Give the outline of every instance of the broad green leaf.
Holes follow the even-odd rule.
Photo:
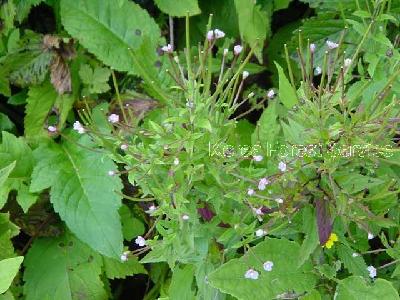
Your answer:
[[[24,258],[23,256],[19,256],[17,257],[5,259],[0,261],[0,294],[1,294],[8,290],[14,278],[18,272],[21,264]]]
[[[0,300],[13,300],[15,299],[13,295],[10,291],[8,291],[5,293],[0,295]]]
[[[254,247],[239,259],[233,259],[224,264],[215,271],[209,275],[209,281],[211,285],[239,299],[251,299],[256,300],[273,299],[289,290],[297,293],[301,293],[312,290],[315,285],[316,280],[312,272],[312,267],[309,260],[302,267],[297,267],[300,254],[300,247],[297,243],[284,239],[277,239],[267,238],[265,241]],[[249,279],[245,278],[245,272],[251,268],[259,272],[259,276],[257,280]],[[263,269],[263,263],[267,261],[272,261],[273,265],[272,270],[268,272]]]
[[[270,33],[270,13],[266,11],[262,10],[260,6],[256,5],[256,2],[252,0],[235,0],[235,5],[238,17],[239,28],[242,39],[250,45],[250,47],[255,48],[255,54],[260,62],[262,62],[262,51],[264,43],[267,37]]]
[[[183,267],[176,266],[174,270],[168,292],[170,299],[183,299],[188,300],[195,299],[194,295],[194,291],[192,289],[192,285],[194,277],[194,272],[195,270],[194,265],[187,265]]]
[[[118,2],[114,0],[78,0],[74,1],[66,0],[61,0],[60,7],[60,11],[63,25],[70,35],[79,40],[80,43],[107,65],[119,71],[123,71],[142,76],[150,90],[155,96],[162,100],[167,101],[160,86],[165,78],[165,67],[162,63],[163,70],[158,68],[156,62],[163,60],[165,64],[167,60],[157,56],[156,51],[159,46],[160,41],[160,30],[154,20],[138,5],[130,1],[126,0]]]
[[[24,293],[26,296],[26,300],[48,300],[52,299],[75,300],[81,299],[96,300],[104,300],[108,299],[103,287],[103,283],[100,278],[102,261],[99,255],[95,253],[88,247],[70,234],[66,234],[58,238],[43,238],[35,240],[25,259],[24,288]]]
[[[136,257],[129,258],[129,260],[125,262],[121,262],[121,261],[106,257],[103,257],[103,261],[105,273],[108,279],[112,279],[119,278],[124,278],[131,275],[138,274],[145,274],[147,273],[143,265],[139,263]]]
[[[364,278],[357,276],[352,276],[340,281],[337,287],[335,295],[335,300],[360,300],[358,299],[369,300],[383,299],[386,300],[396,300],[400,299],[397,291],[389,281],[382,279],[378,278],[372,283],[368,283]]]
[[[196,0],[155,0],[156,5],[158,6],[161,11],[169,15],[177,17],[185,17],[188,13],[190,16],[195,15],[201,13],[200,8],[199,10],[198,1]]]
[[[2,144],[0,146],[0,168],[7,166],[14,162],[16,162],[15,166],[7,178],[0,187],[0,207],[2,207],[7,200],[9,192],[13,190],[17,191],[17,201],[26,212],[30,205],[36,201],[37,195],[29,192],[29,188],[30,176],[33,168],[34,162],[31,149],[29,147],[22,138],[17,138],[13,135],[7,132],[3,132]]]
[[[289,5],[289,3],[293,0],[274,0],[274,11],[280,10],[282,9],[286,9]]]
[[[275,62],[276,67],[278,71],[279,79],[279,98],[283,105],[289,109],[291,109],[294,105],[298,104],[298,100],[297,97],[296,92],[290,83],[285,74],[282,68],[279,64]]]
[[[42,144],[34,153],[37,163],[33,171],[31,189],[33,191],[39,191],[51,187],[50,198],[55,210],[66,223],[70,229],[77,237],[102,254],[110,257],[119,258],[122,252],[122,237],[120,220],[118,210],[121,204],[120,197],[114,192],[122,189],[121,180],[116,176],[108,176],[108,171],[117,169],[115,164],[106,156],[87,149],[67,140],[59,144],[50,141],[46,144]],[[92,147],[88,137],[84,136],[77,142],[87,147]]]
[[[379,185],[385,182],[381,179],[371,177],[355,173],[349,173],[349,171],[344,171],[342,172],[336,172],[334,177],[340,187],[348,192],[348,193],[353,194],[361,191],[367,188],[371,188]]]
[[[9,84],[9,81],[6,76],[6,70],[2,69],[0,69],[0,94],[2,94],[5,96],[11,96],[11,92]]]
[[[343,244],[339,244],[337,247],[337,253],[339,258],[343,263],[346,268],[352,274],[361,276],[368,277],[368,275],[367,266],[364,260],[361,255],[353,256],[354,251],[352,251],[352,249],[347,246]]]
[[[300,252],[300,256],[298,264],[300,266],[308,259],[318,245],[319,243],[317,224],[314,211],[312,207],[308,206],[303,209],[303,231],[306,235],[306,236],[301,246]]]
[[[35,138],[48,136],[48,132],[46,128],[45,124],[47,117],[57,98],[58,94],[50,83],[46,82],[40,86],[33,86],[29,89],[26,108],[26,115],[24,119],[25,136],[30,139]]]

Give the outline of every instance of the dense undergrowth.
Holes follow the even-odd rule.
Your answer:
[[[400,114],[400,62],[399,45],[400,0],[319,0],[145,1],[113,0],[9,0],[0,2],[0,209],[0,299],[172,299],[304,299],[399,299],[400,279],[399,193],[400,169],[398,145]]]

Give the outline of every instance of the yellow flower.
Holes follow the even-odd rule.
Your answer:
[[[336,234],[335,233],[331,233],[327,241],[323,247],[326,247],[328,249],[332,248],[333,244],[338,241],[338,238]]]

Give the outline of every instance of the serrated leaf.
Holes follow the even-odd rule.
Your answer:
[[[83,82],[88,88],[88,94],[103,93],[110,89],[108,82],[111,72],[108,68],[96,67],[95,66],[94,71],[89,65],[85,64],[80,67],[79,74]]]
[[[35,199],[31,203],[35,201],[38,196],[29,192],[29,186],[30,176],[33,168],[34,162],[31,149],[29,147],[22,138],[17,138],[13,135],[6,132],[2,132],[2,143],[0,146],[0,168],[4,167],[14,162],[16,162],[14,169],[11,172],[8,177],[0,187],[0,207],[2,207],[7,200],[9,192],[13,190],[17,191],[17,202],[25,204],[23,206],[25,213],[29,206],[26,201],[26,197],[32,197],[29,199]]]
[[[124,278],[136,274],[146,274],[147,272],[142,264],[138,262],[136,257],[129,258],[129,260],[125,262],[121,262],[121,261],[106,257],[103,257],[104,268],[107,278],[111,279],[120,278]]]
[[[12,163],[8,165],[1,169],[0,170],[0,191],[3,187],[3,186],[5,183],[10,174],[15,167],[16,163],[14,160]],[[1,208],[1,204],[0,206]]]
[[[366,300],[374,300],[379,299],[392,300],[396,300],[400,299],[397,291],[389,281],[382,279],[378,278],[372,283],[368,283],[364,278],[357,276],[352,276],[340,281],[337,287],[335,295],[335,300],[357,300],[361,299]]]
[[[279,295],[288,291],[293,291],[297,293],[301,293],[312,290],[316,282],[315,276],[311,273],[312,266],[309,260],[302,267],[298,268],[297,264],[299,257],[300,246],[296,243],[283,239],[276,239],[268,238],[264,241],[253,248],[239,259],[233,259],[229,261],[210,274],[208,279],[211,285],[221,290],[222,292],[230,294],[240,299],[251,299],[255,300],[274,299]],[[245,278],[245,273],[250,267],[259,272],[259,278],[255,280]],[[263,269],[263,263],[266,261],[272,261],[274,265],[272,271],[268,272]]]
[[[17,257],[5,259],[0,261],[0,294],[1,294],[8,290],[14,278],[18,272],[21,264],[24,258],[23,256],[19,256]]]
[[[367,266],[364,260],[360,255],[353,257],[353,253],[352,249],[345,245],[341,244],[339,244],[337,248],[337,253],[340,260],[341,260],[348,271],[354,275],[356,275],[363,276],[367,278],[368,276]]]
[[[103,284],[100,278],[102,262],[100,256],[95,253],[88,247],[70,234],[66,234],[58,238],[44,238],[35,240],[25,259],[24,288],[24,292],[27,300],[61,299],[70,300],[86,299],[91,300],[104,300],[108,299],[104,289]]]
[[[259,5],[256,5],[256,2],[252,0],[235,0],[235,5],[238,17],[239,28],[241,37],[245,42],[249,43],[250,46],[255,48],[255,54],[259,61],[262,62],[262,51],[264,43],[267,37],[270,33],[270,14],[262,9]]]
[[[160,99],[166,101],[164,94],[160,87],[162,82],[166,76],[164,63],[162,71],[158,68],[156,62],[163,60],[165,64],[167,60],[157,56],[156,51],[159,46],[160,38],[160,30],[154,20],[138,5],[130,1],[125,0],[119,3],[113,0],[78,0],[72,2],[68,0],[62,0],[60,6],[62,21],[63,25],[70,35],[79,40],[80,43],[107,65],[119,71],[123,71],[142,76],[153,94]]]
[[[119,258],[122,252],[122,237],[120,220],[118,210],[121,204],[121,198],[114,192],[122,189],[121,180],[116,176],[107,176],[108,171],[116,169],[115,163],[104,155],[89,150],[69,141],[58,144],[50,141],[46,144],[43,144],[33,152],[37,162],[32,175],[31,191],[39,191],[51,187],[50,198],[55,210],[66,223],[70,229],[77,237],[102,254],[110,257]],[[77,142],[88,147],[93,146],[88,137],[84,136]]]
[[[281,66],[276,62],[275,63],[276,67],[278,71],[279,79],[279,98],[283,105],[289,109],[291,109],[294,105],[298,104],[298,99],[296,93],[296,92],[290,83],[285,74]]]
[[[200,14],[201,12],[198,5],[198,1],[196,0],[155,0],[156,5],[158,6],[161,11],[172,16],[179,17],[184,17],[188,14],[190,16],[197,15],[195,14]]]
[[[47,82],[40,86],[34,86],[30,87],[28,94],[26,109],[26,115],[24,119],[25,136],[28,138],[33,138],[44,137],[48,136],[48,132],[45,127],[45,124],[47,117],[57,98],[57,93],[49,82]]]

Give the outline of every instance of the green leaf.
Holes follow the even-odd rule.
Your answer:
[[[103,287],[103,283],[100,278],[102,262],[100,256],[95,253],[88,247],[82,243],[70,234],[66,234],[58,238],[44,238],[35,240],[25,259],[24,288],[24,292],[27,300],[63,299],[68,300],[88,299],[89,300],[103,300],[108,299]]]
[[[14,247],[12,243],[11,238],[15,237],[19,232],[19,228],[15,225],[9,220],[9,215],[6,213],[0,213],[0,259],[10,258],[15,256],[14,249]]]
[[[283,104],[283,105],[289,109],[291,109],[294,105],[298,104],[298,100],[297,97],[296,92],[290,83],[285,74],[282,68],[279,64],[275,62],[276,67],[278,71],[279,79],[279,98]]]
[[[16,163],[14,160],[12,163],[8,165],[1,169],[0,170],[0,191],[3,187],[3,186],[5,183],[10,174],[15,167]]]
[[[108,171],[117,169],[115,164],[106,156],[79,146],[76,142],[64,142],[59,145],[49,140],[49,143],[41,145],[34,153],[37,162],[32,175],[31,191],[40,191],[51,186],[50,198],[55,210],[66,223],[69,228],[77,237],[102,254],[110,257],[119,258],[122,252],[122,237],[120,220],[118,210],[121,204],[120,197],[114,192],[123,189],[120,179],[116,176],[107,176]],[[87,147],[92,147],[88,137],[83,136],[78,143]]]
[[[4,94],[3,95],[8,97],[11,96],[11,92],[9,84],[9,81],[6,75],[7,75],[6,70],[4,69],[0,69],[0,94]]]
[[[0,146],[0,168],[7,166],[14,162],[16,162],[15,166],[7,178],[0,187],[0,207],[2,207],[7,200],[9,192],[13,190],[17,191],[17,201],[26,212],[30,205],[36,201],[37,197],[38,196],[29,192],[29,186],[30,178],[34,163],[32,151],[22,138],[17,138],[13,135],[7,132],[3,132],[2,144]]]
[[[89,92],[85,94],[91,94],[102,93],[107,92],[110,88],[108,82],[111,72],[108,68],[96,67],[95,66],[94,70],[87,64],[85,64],[80,67],[79,74],[83,82],[87,87],[88,91]]]
[[[10,120],[8,116],[2,113],[0,113],[0,132],[5,131],[15,131],[15,126],[11,120]]]
[[[145,233],[145,227],[143,223],[138,219],[133,217],[132,213],[126,205],[124,205],[120,208],[119,212],[121,217],[122,229],[124,239],[129,241],[136,237]]]
[[[179,266],[175,267],[169,288],[168,292],[170,299],[184,299],[186,300],[195,299],[194,295],[194,291],[192,289],[192,284],[194,277],[194,272],[195,270],[194,265],[187,265],[183,267]]]
[[[303,209],[303,231],[306,235],[301,247],[300,252],[300,257],[298,262],[298,266],[301,266],[310,256],[318,245],[319,243],[317,224],[314,211],[312,207],[309,206]]]
[[[367,265],[361,255],[360,255],[353,257],[353,253],[352,249],[345,245],[341,244],[339,244],[337,248],[337,253],[339,258],[343,263],[350,273],[361,276],[368,277]]]
[[[17,11],[16,16],[18,22],[21,23],[28,15],[32,7],[32,6],[36,6],[45,0],[16,0],[16,7]]]
[[[309,260],[301,267],[297,267],[300,254],[300,247],[297,243],[284,239],[277,239],[267,238],[265,241],[254,247],[239,259],[232,259],[220,267],[215,271],[209,275],[209,281],[211,285],[239,299],[251,299],[256,300],[273,299],[285,292],[290,291],[301,293],[312,290],[316,282],[314,275],[311,273],[312,267]],[[259,278],[255,280],[245,278],[245,272],[252,267],[259,273]],[[272,271],[268,272],[263,269],[263,263],[267,261],[273,261],[273,265]]]
[[[26,115],[24,119],[25,136],[32,139],[33,138],[44,137],[48,136],[48,132],[45,125],[48,115],[56,100],[58,95],[52,85],[48,82],[47,82],[40,86],[33,86],[29,89],[26,108]]]
[[[18,272],[21,264],[24,258],[23,256],[19,256],[17,257],[5,259],[0,261],[0,294],[1,294],[7,291],[11,284],[14,278]]]
[[[198,1],[196,0],[155,0],[156,5],[158,6],[161,11],[172,16],[179,17],[184,17],[188,14],[190,16],[198,14],[202,13],[201,12],[198,5]]]
[[[274,101],[270,101],[268,107],[263,112],[259,120],[252,136],[252,140],[253,144],[260,142],[261,146],[266,149],[269,147],[274,146],[278,134],[281,128],[278,121],[277,122],[278,114],[277,112],[278,104],[276,100]]]
[[[260,6],[256,5],[254,0],[235,0],[235,5],[238,17],[239,28],[242,39],[250,45],[250,47],[255,48],[255,54],[259,61],[262,62],[262,51],[264,43],[267,37],[270,33],[270,15],[265,10],[261,10]]]
[[[114,0],[78,0],[74,1],[62,0],[60,4],[60,11],[63,25],[70,35],[79,40],[79,42],[104,63],[116,70],[142,76],[150,92],[159,99],[166,101],[165,94],[161,88],[162,84],[167,78],[165,70],[168,62],[166,57],[162,58],[156,55],[156,51],[160,44],[165,42],[160,39],[161,34],[158,26],[145,10],[131,1],[126,0],[118,2]],[[157,61],[163,62],[160,70],[156,65]]]
[[[120,278],[124,278],[131,275],[138,274],[146,274],[147,272],[142,264],[138,262],[137,257],[130,257],[128,261],[124,262],[107,257],[103,257],[104,268],[107,278],[111,279]]]
[[[340,281],[337,287],[335,295],[335,300],[357,300],[361,299],[366,300],[374,300],[378,299],[391,300],[396,300],[400,299],[397,291],[389,281],[382,279],[378,278],[372,283],[368,284],[364,278],[356,276],[352,276]]]

